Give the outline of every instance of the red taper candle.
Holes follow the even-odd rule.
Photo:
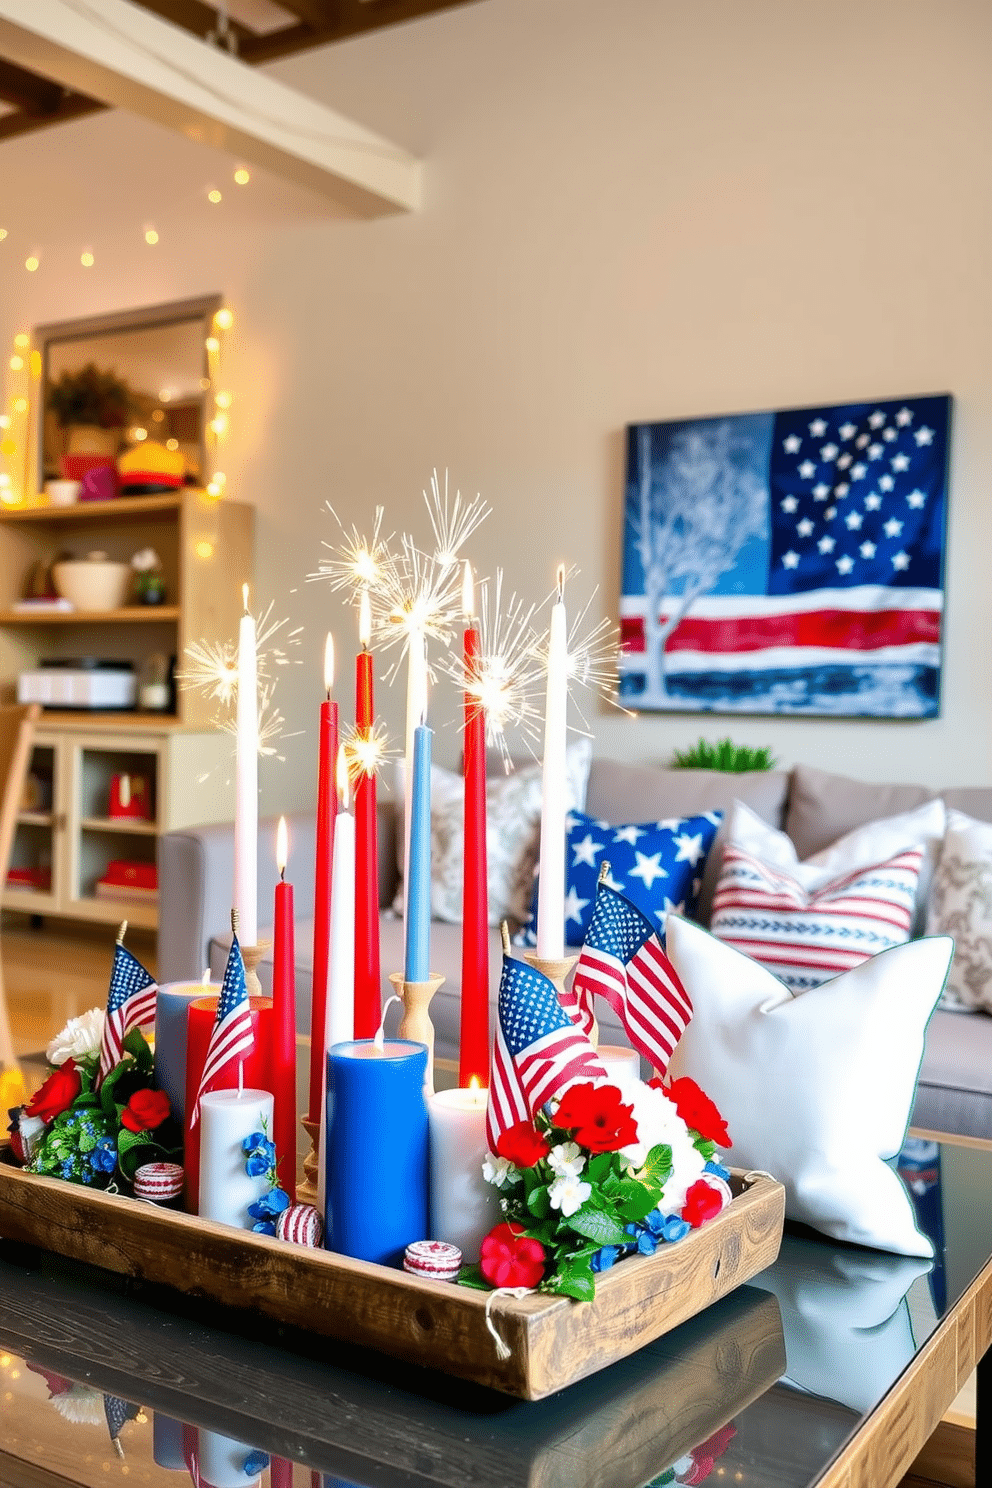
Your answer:
[[[208,996],[190,1003],[188,1011],[186,1090],[184,1137],[185,1207],[189,1213],[198,1213],[200,1156],[200,1119],[193,1125],[192,1118],[219,1000],[217,996]],[[253,1046],[241,1062],[244,1088],[271,1091],[272,999],[252,996],[249,1000],[254,1041]],[[237,1075],[233,1078],[218,1078],[209,1089],[237,1087]]]
[[[459,1086],[466,1089],[474,1078],[481,1087],[489,1086],[489,1017],[488,894],[487,885],[485,715],[479,697],[467,690],[464,697],[464,844],[461,1009],[459,1057]],[[467,561],[464,568],[463,605],[468,625],[464,633],[464,664],[466,680],[476,675],[479,655],[479,635],[473,623],[474,597],[471,568]]]
[[[308,1121],[320,1123],[322,1108],[322,1094],[326,1077],[323,1039],[329,978],[331,922],[331,893],[337,797],[335,775],[339,736],[338,704],[331,699],[334,669],[333,637],[327,634],[324,657],[324,681],[326,698],[320,707],[319,732],[312,992],[311,1009],[311,1047],[309,1073]]]
[[[296,1078],[295,944],[294,897],[292,885],[285,880],[285,871],[288,860],[288,837],[285,818],[279,817],[276,854],[280,877],[275,889],[273,947],[273,1008],[272,1083],[270,1087],[274,1100],[273,1132],[270,1136],[276,1146],[278,1183],[296,1201],[296,1135],[297,1131]]]
[[[374,1038],[381,1018],[381,990],[379,918],[376,776],[373,768],[360,768],[355,783],[356,882],[355,891],[355,969],[354,1039]],[[362,646],[356,660],[356,731],[360,739],[371,737],[374,722],[373,657],[368,648],[371,630],[370,607],[367,593],[362,593],[360,635]]]

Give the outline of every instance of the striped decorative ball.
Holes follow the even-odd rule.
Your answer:
[[[323,1222],[317,1209],[310,1205],[302,1204],[293,1204],[279,1214],[276,1223],[276,1235],[282,1240],[312,1248],[320,1247],[323,1229]]]
[[[422,1279],[450,1282],[456,1281],[462,1262],[462,1253],[457,1246],[443,1241],[421,1240],[406,1246],[403,1268],[407,1272]]]
[[[161,1203],[177,1198],[182,1193],[184,1181],[184,1171],[181,1165],[165,1162],[144,1164],[136,1170],[134,1181],[134,1196],[138,1198]]]

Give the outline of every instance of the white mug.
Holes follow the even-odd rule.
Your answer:
[[[82,485],[82,481],[65,479],[53,479],[46,482],[45,489],[52,503],[58,505],[68,505],[73,504],[77,501]]]

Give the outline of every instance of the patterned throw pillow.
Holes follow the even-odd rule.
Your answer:
[[[948,934],[954,938],[956,949],[940,1006],[959,1011],[992,1010],[992,826],[950,809],[943,849],[932,883],[927,926],[928,934]]]
[[[809,893],[793,879],[733,846],[726,849],[715,895],[711,927],[712,933],[776,974],[792,992],[804,991],[844,972],[881,951],[908,942],[923,850],[917,845],[887,861],[850,874]]]
[[[789,838],[769,827],[739,802],[735,803],[711,920],[712,933],[773,971],[794,993],[815,987],[880,952],[909,940],[916,912],[922,870],[943,833],[945,818],[943,802],[930,802],[912,812],[859,828],[801,864]]]
[[[490,774],[487,783],[487,863],[490,925],[497,925],[506,918],[516,925],[527,921],[538,853],[542,794],[542,765],[536,764],[504,774]],[[463,909],[464,835],[464,791],[462,775],[434,766],[431,785],[431,908],[434,919],[461,924]],[[566,750],[566,807],[579,810],[584,805],[592,754],[591,740],[582,737]],[[403,761],[396,770],[395,793],[400,804],[404,799]],[[392,905],[397,913],[402,913],[403,895],[401,888]],[[403,837],[401,821],[398,852],[402,853]]]
[[[621,892],[663,930],[667,913],[672,910],[691,916],[695,911],[706,859],[722,819],[721,811],[692,817],[613,826],[573,810],[567,819],[565,944],[577,947],[583,943],[593,911],[601,864],[608,860],[610,867],[609,885]],[[520,944],[536,945],[538,886],[535,882],[529,923],[519,938]]]

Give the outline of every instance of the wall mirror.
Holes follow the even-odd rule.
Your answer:
[[[93,482],[92,495],[146,495],[187,486],[202,486],[207,480],[207,424],[212,406],[211,345],[213,318],[221,303],[219,295],[38,327],[33,338],[41,357],[41,383],[35,447],[39,487],[53,481]],[[115,481],[115,488],[100,489],[100,481]]]

